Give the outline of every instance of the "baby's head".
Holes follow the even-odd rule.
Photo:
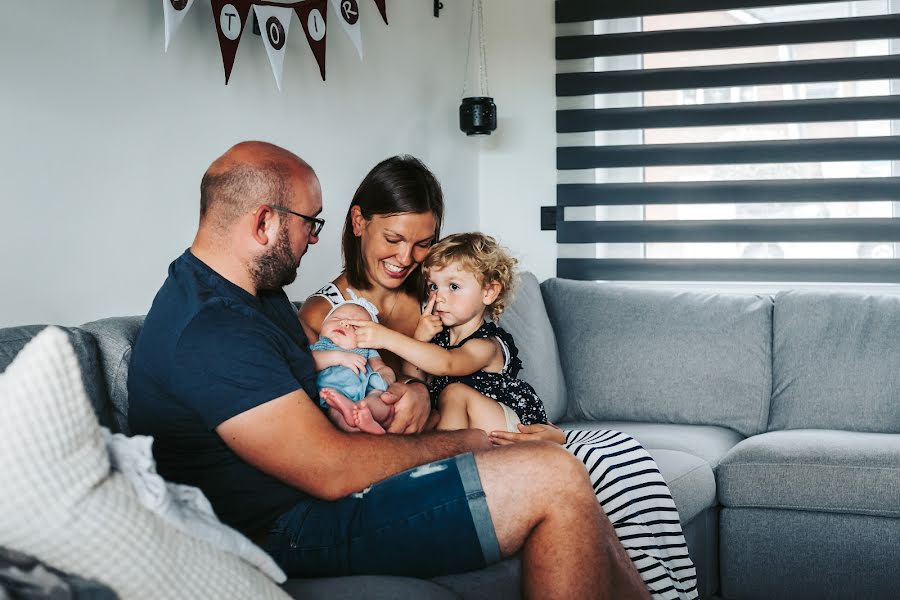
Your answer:
[[[332,310],[323,322],[319,337],[327,337],[335,344],[344,349],[352,349],[357,348],[355,328],[342,324],[347,320],[372,320],[369,312],[360,305],[348,302],[340,305]]]
[[[478,232],[451,234],[432,246],[422,265],[423,274],[429,280],[429,273],[444,270],[452,266],[472,274],[482,287],[490,286],[496,284],[499,288],[499,292],[494,300],[484,308],[496,323],[510,302],[517,280],[515,269],[518,260],[509,255],[507,249],[500,245],[495,238]]]

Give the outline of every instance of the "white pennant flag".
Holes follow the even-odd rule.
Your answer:
[[[164,9],[165,39],[165,51],[167,52],[170,42],[192,5],[194,0],[162,0]]]
[[[279,92],[281,89],[284,57],[291,18],[294,11],[291,5],[282,6],[253,5],[259,24],[263,41],[269,58]]]
[[[361,60],[363,56],[362,45],[359,23],[359,11],[358,0],[331,0],[334,9],[338,14],[343,28],[350,38],[355,46]]]

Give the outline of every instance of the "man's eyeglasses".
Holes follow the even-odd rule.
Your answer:
[[[318,237],[325,223],[324,219],[309,216],[293,211],[285,207],[278,205],[269,205],[274,210],[291,214],[301,218],[311,225],[310,234],[311,236]]]

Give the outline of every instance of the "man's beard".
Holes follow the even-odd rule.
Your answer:
[[[276,290],[287,286],[296,279],[297,271],[297,261],[294,260],[286,227],[281,227],[279,231],[275,246],[268,252],[256,258],[252,266],[252,271],[251,275],[257,288],[261,290]]]

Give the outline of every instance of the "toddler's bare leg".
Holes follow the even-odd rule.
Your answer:
[[[503,410],[497,401],[484,396],[465,384],[456,383],[448,386],[444,389],[439,398],[440,413],[441,417],[436,429],[447,430],[467,428],[478,428],[488,432],[495,430],[507,430],[506,419]]]
[[[440,417],[435,427],[438,430],[452,430],[465,429],[469,427],[469,419],[466,407],[466,394],[462,392],[462,388],[468,388],[463,384],[450,384],[439,394],[438,405]]]

